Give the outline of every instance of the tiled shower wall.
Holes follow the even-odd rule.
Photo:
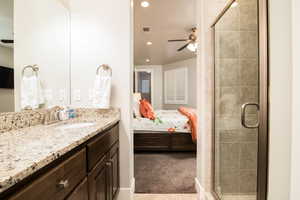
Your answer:
[[[215,187],[216,191],[220,196],[228,194],[256,194],[257,154],[257,130],[243,128],[241,124],[241,105],[247,102],[258,102],[258,35],[257,12],[257,0],[240,1],[238,6],[230,8],[222,19],[216,24],[215,43],[215,121]],[[257,119],[256,110],[249,108],[247,114],[247,123],[254,123]]]

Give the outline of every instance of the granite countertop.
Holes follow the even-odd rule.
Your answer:
[[[40,125],[7,132],[0,134],[0,193],[4,191],[58,158],[86,141],[97,134],[120,120],[120,111],[117,109],[113,109],[103,112],[93,112],[89,114],[84,114],[74,119],[57,123],[52,125]],[[76,123],[79,122],[90,122],[94,123],[90,126],[80,128],[58,129],[60,125]]]

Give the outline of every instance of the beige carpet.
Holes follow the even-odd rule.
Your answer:
[[[134,199],[135,200],[197,200],[196,194],[135,194]]]
[[[135,156],[134,168],[135,174],[135,193],[154,194],[177,194],[196,193],[195,187],[196,167],[196,153],[136,153]]]

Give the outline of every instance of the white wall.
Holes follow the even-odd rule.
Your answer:
[[[290,149],[291,143],[291,98],[292,90],[291,79],[292,75],[291,50],[291,0],[269,0],[269,61],[270,59],[269,67],[270,85],[269,122],[269,177],[268,200],[278,200],[289,199],[290,187],[290,171],[291,153]]]
[[[197,74],[196,72],[197,68],[197,61],[196,57],[194,58],[188,59],[172,63],[164,65],[163,66],[163,72],[169,70],[178,68],[182,68],[186,67],[188,70],[188,104],[182,106],[196,108],[197,100]],[[175,108],[175,110],[182,105],[167,104],[166,105],[163,99],[163,110],[164,109],[170,110],[168,109],[174,110]],[[163,91],[163,98],[164,100],[164,85],[162,85]],[[163,79],[164,81],[164,75],[162,75]]]
[[[131,37],[130,0],[73,0],[70,1],[71,13],[71,39],[72,37],[71,64],[72,67],[71,72],[72,82],[71,87],[72,91],[80,89],[82,97],[80,101],[76,101],[72,95],[72,104],[76,106],[89,106],[88,95],[88,90],[93,87],[97,67],[104,63],[108,64],[112,69],[113,86],[112,91],[112,106],[121,108],[120,137],[120,180],[121,188],[120,199],[125,200],[130,198],[126,198],[122,195],[129,195],[133,174],[133,165],[132,131],[130,126],[131,122],[131,99],[133,80],[132,81],[133,69],[131,46]]]
[[[300,16],[300,4],[299,0],[293,0],[292,3],[292,41],[293,53],[292,51],[293,59],[293,88],[292,93],[293,91],[292,102],[292,146],[291,153],[292,151],[291,174],[291,190],[290,199],[295,200],[299,199],[300,195],[300,148],[300,117],[299,119],[300,113],[300,68],[299,70],[300,64],[300,57],[299,59],[300,52],[300,38],[299,40],[300,32],[300,26],[299,22]]]
[[[153,99],[152,105],[155,110],[157,110],[162,109],[163,95],[163,85],[162,80],[163,82],[162,71],[162,66],[160,65],[139,65],[134,67],[139,70],[141,69],[152,70],[153,72],[152,77],[153,75],[153,95],[152,99]]]
[[[15,71],[15,96],[16,110],[20,109],[20,88],[21,72],[24,66],[27,65],[38,64],[40,68],[40,77],[43,82],[45,89],[49,89],[52,91],[53,101],[48,104],[59,105],[63,103],[59,101],[59,90],[63,88],[66,92],[65,102],[69,102],[69,57],[69,37],[69,12],[59,0],[25,0],[15,0],[14,15],[15,59],[14,57]]]

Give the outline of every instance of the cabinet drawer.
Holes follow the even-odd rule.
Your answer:
[[[67,199],[68,200],[88,200],[88,190],[87,177],[72,193]]]
[[[103,157],[106,152],[108,152],[112,145],[118,141],[119,133],[118,135],[119,130],[118,129],[118,125],[108,130],[102,135],[91,142],[87,145],[88,166],[88,170],[91,171],[94,166],[95,168],[96,163]]]
[[[86,175],[86,153],[85,148],[59,165],[31,183],[31,184],[8,200],[42,200],[40,199],[47,200],[62,200],[83,180]]]

